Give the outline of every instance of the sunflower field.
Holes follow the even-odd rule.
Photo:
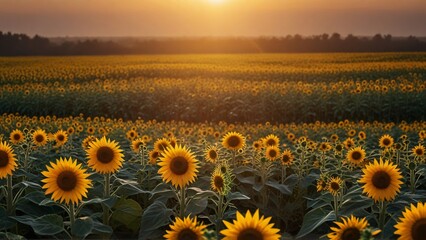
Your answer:
[[[345,54],[180,55],[113,56],[99,57],[46,57],[0,58],[0,239],[168,239],[185,240],[208,239],[263,240],[282,239],[333,239],[337,240],[374,239],[426,240],[426,53],[352,53]]]

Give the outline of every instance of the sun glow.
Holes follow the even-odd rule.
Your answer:
[[[214,4],[220,4],[224,2],[226,0],[208,0],[209,3]]]

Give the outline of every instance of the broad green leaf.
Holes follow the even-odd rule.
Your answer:
[[[232,192],[230,193],[226,196],[226,198],[228,201],[239,200],[247,200],[251,198],[245,195],[240,192]]]
[[[72,235],[77,237],[83,239],[89,235],[92,231],[94,226],[94,222],[93,222],[92,218],[88,217],[82,217],[77,219],[76,219],[73,226],[71,230],[71,233]]]
[[[139,233],[139,238],[142,239],[147,236],[153,231],[170,223],[170,218],[173,214],[173,210],[168,208],[167,208],[165,204],[159,201],[156,201],[147,208],[143,213],[140,225],[141,227]]]
[[[7,216],[7,212],[5,208],[1,207],[0,208],[0,230],[4,230],[8,229],[12,227],[16,224],[16,221],[15,221]]]
[[[115,205],[113,208],[113,212],[111,218],[113,222],[117,223],[117,225],[123,225],[130,229],[134,231],[137,231],[139,227],[140,218],[142,214],[142,209],[138,203],[132,199],[120,199]]]
[[[93,233],[100,234],[111,234],[113,231],[111,227],[100,222],[96,220],[93,220]]]
[[[321,208],[317,208],[312,210],[305,214],[303,221],[302,227],[297,235],[297,239],[298,238],[305,236],[313,231],[318,227],[325,222],[336,220],[335,219],[334,211],[331,211],[325,210]]]
[[[282,194],[287,195],[291,195],[292,193],[292,188],[289,187],[289,186],[281,184],[277,182],[269,181],[268,182],[267,180],[266,185],[271,187],[281,192]]]
[[[49,214],[37,218],[33,218],[33,217],[27,215],[23,216],[20,216],[12,217],[16,220],[24,224],[29,225],[33,228],[34,232],[39,235],[43,235],[52,236],[61,232],[64,231],[63,220],[64,219],[60,216],[55,214]]]

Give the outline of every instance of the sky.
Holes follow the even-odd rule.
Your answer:
[[[426,0],[0,0],[0,31],[6,32],[23,33],[30,35],[37,34],[48,37],[83,37],[102,36],[106,37],[123,36],[138,36],[158,37],[181,36],[282,36],[298,34],[306,36],[338,32],[344,36],[350,34],[367,36],[378,33],[396,36],[426,36]]]

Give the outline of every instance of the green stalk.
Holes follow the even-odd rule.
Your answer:
[[[185,216],[186,205],[185,202],[186,199],[185,198],[186,188],[185,187],[181,187],[180,190],[180,218],[182,218],[182,220]]]
[[[337,221],[339,220],[338,209],[338,195],[333,195],[334,203],[333,202],[334,208],[336,222]]]
[[[74,231],[72,231],[75,221],[75,214],[74,203],[72,203],[69,205],[69,209],[70,225],[71,233],[72,239],[75,239],[74,235],[72,233]]]
[[[106,199],[110,197],[110,173],[108,173],[104,175],[104,199]],[[109,225],[109,210],[104,204],[103,206],[103,222],[105,225]]]
[[[383,230],[384,224],[385,224],[386,210],[386,206],[385,201],[380,201],[379,206],[379,229],[382,230]]]
[[[410,187],[411,193],[413,193],[414,195],[415,191],[415,170],[411,170],[410,168]]]
[[[13,204],[13,190],[12,179],[12,175],[8,175],[7,178],[7,212],[9,216],[10,216],[14,215]]]
[[[219,193],[218,211],[217,213],[218,215],[216,227],[216,231],[217,239],[221,238],[220,237],[220,232],[222,228],[223,212],[223,205],[224,195],[223,195]]]

